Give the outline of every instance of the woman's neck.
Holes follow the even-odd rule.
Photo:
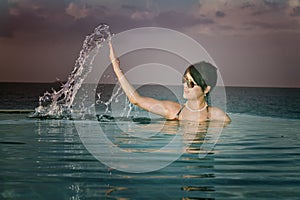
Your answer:
[[[207,105],[206,101],[203,99],[196,99],[194,100],[189,100],[185,103],[189,106],[188,107],[194,110],[198,110],[201,109]]]

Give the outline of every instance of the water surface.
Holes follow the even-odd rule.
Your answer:
[[[1,179],[0,188],[1,198],[26,199],[151,199],[254,199],[298,199],[300,195],[300,162],[299,157],[300,151],[299,136],[300,124],[298,119],[290,119],[254,116],[243,114],[230,114],[233,122],[224,129],[214,149],[207,156],[200,158],[197,143],[192,145],[193,150],[186,152],[177,160],[165,168],[153,172],[136,174],[123,172],[109,168],[94,158],[84,147],[71,120],[49,120],[29,119],[26,114],[2,114],[0,116]],[[126,136],[122,138],[115,138],[114,142],[121,144],[125,148],[131,145],[125,141],[135,140],[135,137]],[[155,137],[159,147],[159,141],[164,141],[169,136],[164,134]],[[107,129],[113,127],[112,122],[105,122]],[[168,129],[177,127],[170,124]],[[130,122],[122,121],[126,124]]]

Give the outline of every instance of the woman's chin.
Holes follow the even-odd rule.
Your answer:
[[[187,99],[187,96],[184,92],[183,97],[185,99]]]
[[[191,96],[187,94],[184,93],[183,96],[183,98],[187,100],[192,98],[191,97]]]
[[[184,92],[183,97],[184,99],[189,100],[197,100],[197,96],[190,94],[185,94]]]

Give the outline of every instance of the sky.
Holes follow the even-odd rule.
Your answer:
[[[198,42],[206,49],[217,65],[225,85],[230,86],[291,87],[300,87],[300,55],[299,51],[300,45],[300,0],[294,0],[167,0],[67,0],[0,0],[0,82],[53,82],[59,79],[64,81],[72,70],[81,48],[85,36],[91,33],[95,27],[101,23],[106,23],[111,27],[111,31],[116,34],[133,28],[154,26],[168,28],[184,33]]]

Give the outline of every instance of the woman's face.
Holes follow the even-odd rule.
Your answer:
[[[187,99],[188,100],[194,100],[199,99],[199,98],[204,96],[204,93],[202,89],[193,79],[189,72],[185,74],[183,80],[184,78],[184,85],[183,98]]]

